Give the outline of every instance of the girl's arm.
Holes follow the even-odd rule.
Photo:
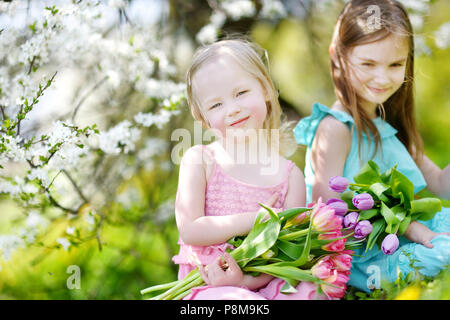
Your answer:
[[[179,179],[175,208],[177,226],[182,239],[186,244],[195,245],[211,245],[225,242],[235,236],[248,234],[253,226],[257,212],[248,212],[237,215],[217,216],[204,216],[204,210],[205,198],[206,178],[203,159],[202,158],[202,150],[199,146],[195,146],[186,151],[180,164]],[[273,202],[266,205],[272,206]],[[277,196],[273,200],[276,202]]]
[[[419,167],[427,183],[427,187],[431,192],[439,197],[446,199],[450,199],[450,165],[447,165],[445,169],[441,169],[435,164],[427,156],[423,155],[422,159],[419,163]]]
[[[306,202],[306,189],[304,176],[300,169],[296,166],[294,166],[290,174],[289,179],[289,184],[284,205],[285,209],[297,207],[304,207]]]
[[[315,179],[312,191],[312,199],[315,203],[320,196],[324,202],[331,198],[339,198],[339,194],[334,192],[329,189],[328,183],[331,178],[335,176],[342,176],[346,159],[351,147],[351,133],[349,128],[344,124],[331,116],[326,116],[320,123],[317,129],[316,134],[311,149],[311,158],[312,168],[315,174]]]

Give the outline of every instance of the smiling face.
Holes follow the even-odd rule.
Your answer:
[[[226,54],[222,54],[207,62],[199,68],[193,77],[193,92],[198,102],[201,113],[211,128],[218,130],[225,138],[227,130],[240,129],[262,129],[267,113],[267,109],[266,100],[268,100],[266,92],[260,82],[253,76],[244,70],[233,58]]]
[[[390,35],[386,38],[372,43],[356,46],[349,52],[348,59],[351,72],[351,84],[360,98],[363,106],[369,113],[374,112],[376,105],[383,103],[397,91],[402,85],[405,79],[405,72],[407,59],[409,51],[408,42],[406,37]]]

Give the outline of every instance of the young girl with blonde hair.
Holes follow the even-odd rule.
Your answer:
[[[315,297],[316,285],[306,282],[300,283],[297,288],[298,292],[289,296],[279,293],[284,281],[265,274],[255,277],[243,273],[231,256],[224,251],[232,246],[226,243],[232,237],[247,234],[253,226],[256,217],[261,208],[258,203],[263,203],[277,210],[293,207],[305,206],[305,187],[303,174],[294,163],[286,159],[280,154],[277,136],[280,123],[281,110],[275,89],[265,65],[263,50],[246,40],[233,39],[220,41],[198,49],[187,74],[187,85],[188,101],[194,118],[216,134],[217,140],[207,145],[196,145],[186,151],[181,161],[175,211],[177,224],[180,235],[180,252],[172,260],[179,265],[179,279],[184,278],[192,269],[199,267],[207,286],[194,289],[185,299],[307,299]],[[267,146],[267,153],[256,149]]]

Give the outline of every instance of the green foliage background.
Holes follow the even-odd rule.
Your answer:
[[[66,251],[62,248],[52,249],[50,244],[63,234],[67,224],[66,220],[55,221],[50,232],[41,237],[39,244],[15,252],[8,263],[0,262],[0,299],[141,299],[140,290],[146,287],[175,280],[178,268],[169,260],[178,250],[177,244],[178,234],[173,213],[168,219],[158,219],[158,208],[167,201],[175,199],[178,174],[178,167],[168,173],[155,164],[155,170],[137,175],[126,181],[119,191],[135,188],[140,194],[139,200],[127,208],[119,203],[112,203],[105,209],[106,219],[100,233],[101,249],[98,239],[93,238]],[[277,26],[262,22],[256,23],[250,33],[256,42],[268,50],[271,63],[271,71],[282,98],[293,106],[301,117],[309,115],[314,101],[330,105],[334,100],[333,88],[328,72],[328,48],[334,24],[340,8],[330,7],[327,14],[312,16],[304,21],[284,20]],[[450,17],[450,9],[445,1],[436,1],[432,6],[422,31],[432,52],[431,56],[421,56],[416,59],[416,113],[420,131],[424,140],[426,153],[441,169],[449,163],[450,149],[450,49],[442,50],[434,46],[432,32]],[[411,284],[401,283],[393,284],[384,291],[368,295],[350,290],[347,299],[392,299],[410,284],[420,288],[420,297],[426,299],[449,299],[449,274],[447,270],[434,279],[417,280]],[[0,200],[0,233],[9,233],[13,227],[13,221],[24,213],[3,196]],[[66,273],[69,265],[78,265],[81,271],[81,289],[68,289],[67,282],[71,274]],[[292,158],[300,168],[304,168],[304,149],[300,147]],[[192,129],[192,120],[186,107],[179,117],[184,120],[183,126]],[[160,155],[160,162],[170,160],[170,153]],[[73,223],[83,223],[80,217]]]

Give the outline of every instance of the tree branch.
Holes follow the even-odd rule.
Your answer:
[[[71,118],[72,122],[74,122],[76,115],[81,106],[88,97],[109,78],[106,76],[103,78],[90,89],[81,99],[77,105],[74,110]]]
[[[89,201],[84,195],[81,190],[76,183],[69,173],[64,169],[62,169],[62,171],[70,181],[73,186],[82,200],[86,203],[89,203]]]

